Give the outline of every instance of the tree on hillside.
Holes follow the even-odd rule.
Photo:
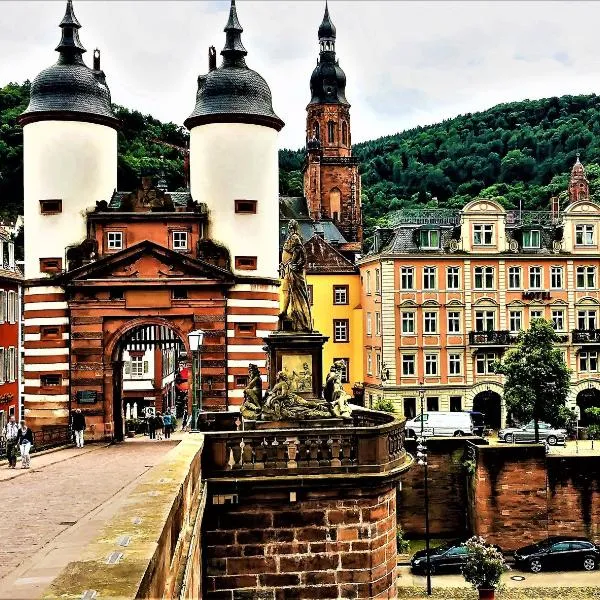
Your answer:
[[[554,426],[563,425],[566,401],[570,386],[570,371],[565,364],[562,353],[554,344],[560,341],[550,322],[542,319],[534,319],[529,330],[521,331],[515,346],[507,351],[502,360],[496,363],[496,372],[505,375],[504,396],[508,409],[520,423],[533,419],[535,423],[535,441],[539,443],[539,421],[543,419]]]

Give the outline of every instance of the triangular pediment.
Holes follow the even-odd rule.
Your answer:
[[[94,262],[69,272],[64,275],[74,283],[91,279],[109,281],[118,279],[145,280],[165,280],[187,278],[203,279],[215,283],[230,284],[234,282],[234,277],[232,273],[201,260],[196,259],[149,241],[144,241],[135,245],[100,259]]]
[[[307,272],[311,273],[326,272],[333,273],[346,272],[350,273],[357,272],[357,268],[328,242],[318,235],[315,235],[304,244],[307,255]]]

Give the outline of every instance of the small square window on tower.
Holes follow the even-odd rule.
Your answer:
[[[45,200],[40,200],[40,208],[41,214],[47,215],[58,214],[62,212],[62,199],[47,199]]]
[[[112,251],[121,250],[123,247],[123,231],[108,231],[106,234],[106,245],[107,249]]]
[[[62,271],[62,258],[40,258],[40,271],[44,273],[58,273]]]
[[[257,201],[255,200],[235,199],[235,214],[256,214],[257,210]]]
[[[257,257],[253,256],[235,256],[235,268],[239,270],[257,270]]]
[[[174,250],[188,250],[188,231],[175,231],[172,233],[173,247]]]

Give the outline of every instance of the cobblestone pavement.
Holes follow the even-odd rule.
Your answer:
[[[0,503],[2,519],[2,530],[0,546],[0,589],[4,578],[30,557],[102,504],[107,503],[114,495],[157,463],[175,445],[177,441],[150,442],[146,437],[111,446],[86,446],[84,454],[73,447],[39,457],[32,456],[31,468],[10,479],[0,477]],[[3,474],[10,471],[5,464],[2,468]]]

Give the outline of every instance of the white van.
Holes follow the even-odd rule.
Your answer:
[[[406,437],[420,437],[422,428],[424,437],[439,436],[449,436],[458,437],[468,435],[474,435],[472,418],[469,412],[452,412],[433,411],[420,414],[414,418],[406,421],[405,427]]]

